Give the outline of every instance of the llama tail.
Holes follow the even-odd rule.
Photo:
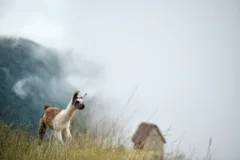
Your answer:
[[[44,107],[44,111],[52,106],[49,104],[45,104]]]
[[[39,139],[39,143],[40,145],[42,141],[43,141],[45,133],[47,128],[45,123],[44,122],[43,118],[42,117],[39,121],[39,126],[38,133]]]

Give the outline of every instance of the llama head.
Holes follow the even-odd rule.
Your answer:
[[[82,96],[79,96],[79,91],[77,91],[73,94],[72,99],[72,104],[75,108],[76,109],[77,109],[81,110],[85,108],[85,104],[83,100],[83,96],[84,97],[88,94],[86,93]]]

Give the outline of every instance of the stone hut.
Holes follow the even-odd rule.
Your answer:
[[[149,123],[144,122],[139,125],[132,138],[132,140],[134,144],[134,149],[143,150],[157,151],[159,154],[159,159],[163,160],[164,158],[164,145],[166,142],[166,141],[157,125],[150,123]]]

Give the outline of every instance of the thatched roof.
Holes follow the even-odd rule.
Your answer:
[[[157,125],[150,123],[142,122],[137,129],[134,134],[132,138],[132,141],[135,143],[137,143],[141,141],[142,143],[149,135],[149,134],[154,127],[157,131],[159,135],[162,139],[163,142],[166,143],[166,141],[161,132],[157,126]]]

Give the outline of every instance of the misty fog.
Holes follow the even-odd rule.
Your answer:
[[[239,159],[238,149],[240,143],[239,96],[239,53],[240,48],[237,44],[240,34],[239,30],[240,18],[239,14],[240,8],[239,2],[233,0],[191,1],[144,1],[131,0],[114,1],[106,0],[101,1],[63,0],[37,0],[33,1],[27,0],[18,1],[12,0],[2,0],[0,4],[0,35],[19,36],[30,39],[47,47],[58,49],[62,65],[62,74],[67,83],[56,83],[67,88],[71,86],[87,92],[90,97],[97,94],[104,98],[107,107],[100,114],[115,118],[120,117],[120,123],[126,129],[125,134],[131,137],[139,122],[146,121],[156,123],[163,132],[167,131],[170,126],[171,130],[166,138],[167,144],[171,144],[182,135],[181,149],[187,153],[196,148],[196,154],[202,157],[206,152],[209,138],[212,138],[213,148],[216,148],[213,159]],[[136,92],[126,108],[125,105],[129,97],[137,86]],[[99,112],[102,110],[94,105]],[[41,58],[45,58],[49,55],[45,55]],[[19,88],[18,84],[15,89]]]

